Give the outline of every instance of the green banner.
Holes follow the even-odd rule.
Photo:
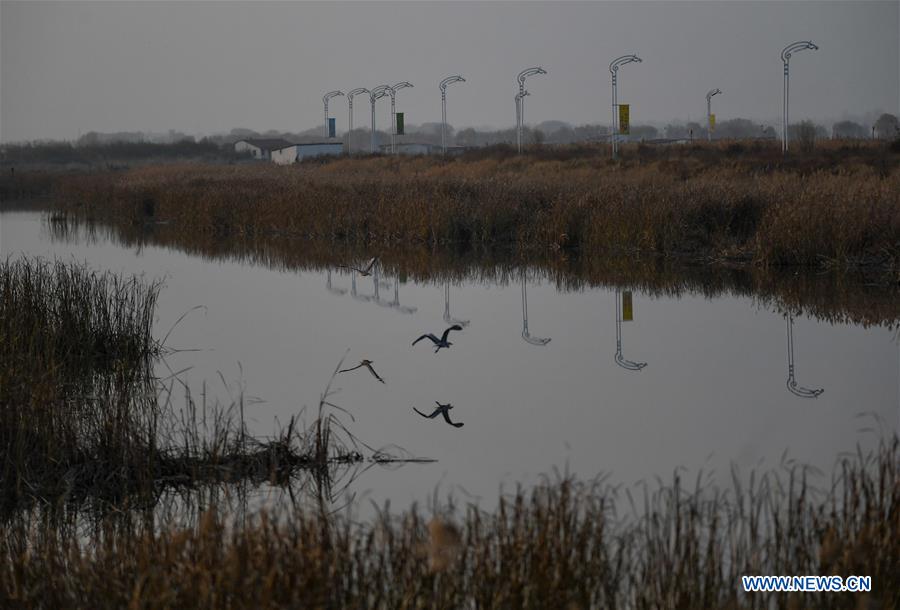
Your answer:
[[[404,113],[399,113],[399,112],[395,114],[396,135],[404,135]]]

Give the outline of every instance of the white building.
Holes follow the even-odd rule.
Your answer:
[[[272,139],[248,139],[240,140],[234,144],[234,149],[236,153],[245,153],[249,152],[254,159],[267,160],[271,159],[272,151],[291,145],[288,141],[278,138]]]
[[[343,154],[343,144],[340,142],[321,142],[317,143],[310,143],[290,144],[271,151],[271,159],[274,163],[284,165],[291,164],[307,158],[329,155],[335,156]]]

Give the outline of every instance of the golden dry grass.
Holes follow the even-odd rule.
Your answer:
[[[881,168],[877,156],[848,157],[839,163],[823,159],[788,163],[764,150],[749,159],[729,157],[726,147],[714,148],[696,153],[635,153],[620,164],[595,154],[558,158],[542,156],[475,156],[447,161],[430,158],[357,158],[288,167],[269,165],[206,166],[192,165],[147,167],[123,172],[64,178],[57,194],[67,212],[77,217],[121,225],[169,222],[187,243],[205,234],[237,236],[288,235],[379,247],[454,244],[458,247],[509,245],[527,251],[552,249],[592,254],[637,251],[686,256],[711,261],[742,261],[764,266],[797,265],[811,267],[877,265],[897,272],[900,255],[900,173],[892,171],[896,155],[879,148],[887,160]]]
[[[896,436],[871,453],[847,457],[817,489],[807,469],[789,466],[721,489],[698,483],[691,487],[676,474],[670,484],[639,493],[635,513],[617,514],[614,507],[624,499],[621,492],[603,483],[560,478],[502,498],[491,513],[469,507],[461,512],[447,508],[430,518],[414,507],[399,514],[385,510],[366,523],[313,510],[297,509],[235,521],[211,507],[192,524],[155,525],[140,520],[108,521],[83,536],[71,528],[54,529],[38,519],[0,526],[0,595],[10,607],[90,608],[529,608],[746,609],[755,608],[900,608],[900,448]],[[755,574],[870,575],[874,591],[864,594],[742,594],[739,576]]]

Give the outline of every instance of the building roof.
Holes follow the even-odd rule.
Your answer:
[[[244,142],[250,144],[264,150],[271,151],[287,147],[292,145],[291,143],[283,139],[277,138],[271,138],[267,139],[242,139],[235,143]]]
[[[339,146],[343,147],[343,142],[339,141],[333,141],[331,142],[306,142],[289,144],[272,149],[270,150],[274,151],[281,150],[287,148],[307,146],[323,146],[321,145]]]

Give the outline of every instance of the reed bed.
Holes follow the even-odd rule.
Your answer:
[[[145,396],[149,387],[151,360],[160,350],[151,335],[152,317],[160,285],[98,272],[76,263],[50,262],[37,259],[8,259],[0,265],[0,441],[4,490],[22,490],[48,477],[57,478],[75,464],[87,462],[125,464],[140,436],[153,412]]]
[[[378,256],[383,275],[417,283],[485,283],[499,285],[520,281],[523,274],[530,280],[538,278],[551,282],[561,291],[579,291],[591,286],[640,291],[646,295],[676,297],[686,294],[698,294],[710,298],[727,295],[756,299],[762,307],[807,314],[834,323],[893,327],[900,319],[900,284],[891,283],[888,272],[880,268],[843,269],[834,267],[817,273],[796,273],[796,269],[735,264],[695,264],[678,258],[650,255],[591,256],[585,253],[543,250],[524,253],[512,248],[486,247],[361,246],[328,240],[307,240],[284,235],[237,235],[197,234],[188,239],[172,224],[134,225],[104,225],[71,220],[46,222],[50,239],[64,243],[113,242],[131,250],[152,247],[171,249],[215,261],[229,261],[292,272],[332,272],[335,284],[346,285],[345,271],[335,266]]]
[[[760,266],[803,266],[808,268],[878,266],[889,270],[894,282],[900,272],[900,173],[892,170],[898,156],[881,147],[879,154],[887,159],[881,168],[876,159],[850,160],[837,165],[811,160],[801,166],[770,158],[770,153],[729,161],[727,149],[673,157],[636,151],[622,163],[614,163],[597,153],[517,156],[483,155],[445,161],[431,158],[384,158],[345,159],[287,167],[268,165],[215,166],[189,165],[141,168],[124,172],[65,178],[57,195],[68,215],[122,225],[171,224],[187,244],[209,234],[235,236],[286,235],[375,247],[454,244],[458,248],[505,245],[524,252],[550,250],[588,254],[649,252],[722,263],[753,263]]]
[[[736,473],[730,486],[716,487],[701,475],[688,483],[677,470],[670,483],[636,490],[568,477],[549,478],[532,489],[501,496],[495,511],[441,504],[425,511],[415,506],[398,514],[385,507],[374,520],[356,523],[349,514],[297,509],[280,515],[262,511],[238,524],[212,506],[192,524],[153,524],[130,521],[127,525],[98,527],[92,536],[34,525],[0,526],[0,593],[13,607],[172,608],[634,608],[641,609],[860,608],[897,609],[900,603],[900,447],[895,436],[871,451],[843,457],[829,478],[792,463],[748,479]],[[745,594],[739,576],[770,574],[871,575],[872,593]],[[618,509],[627,498],[632,508]]]
[[[362,461],[361,444],[339,420],[340,409],[331,403],[331,381],[308,428],[297,414],[271,438],[251,438],[245,433],[242,398],[227,406],[196,401],[185,388],[184,403],[176,407],[173,397],[179,379],[160,380],[153,376],[153,364],[164,348],[152,335],[153,315],[161,284],[105,272],[99,273],[77,263],[25,258],[7,260],[0,265],[0,516],[4,518],[25,507],[38,503],[78,503],[95,497],[114,505],[129,496],[154,498],[167,488],[188,488],[239,480],[286,485],[299,469],[314,470],[321,483],[327,484],[333,465]],[[386,459],[372,450],[373,459]]]

